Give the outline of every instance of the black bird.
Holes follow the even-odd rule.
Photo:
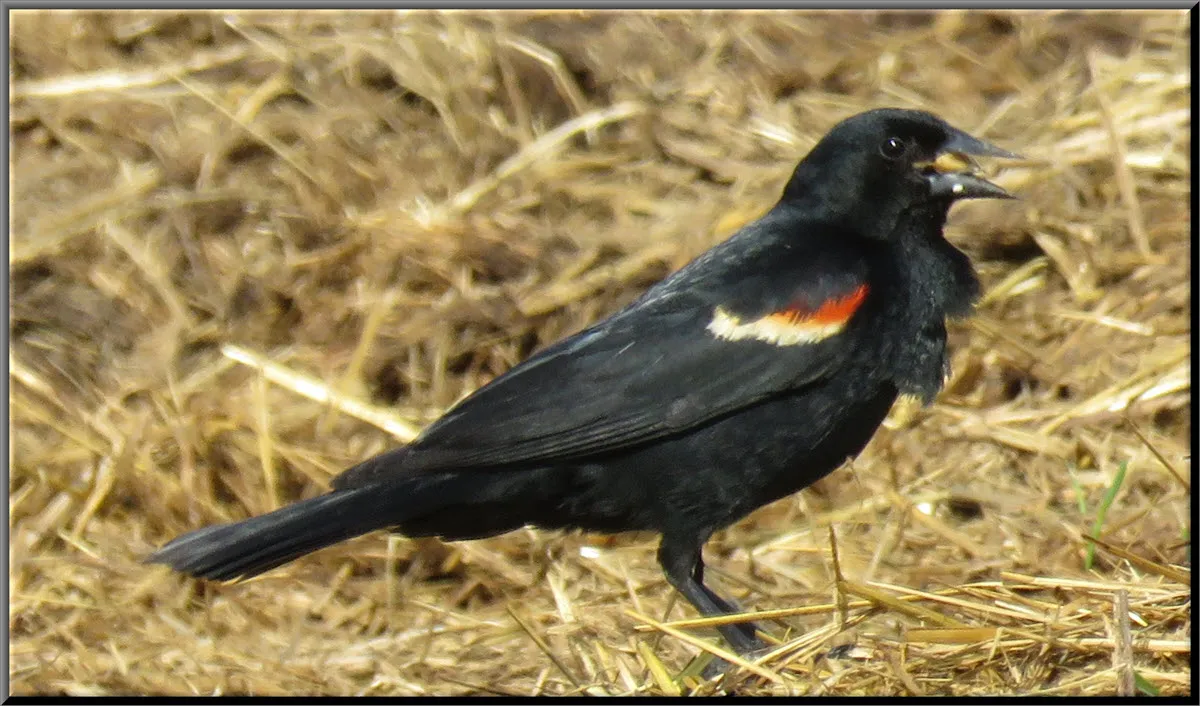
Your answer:
[[[222,580],[253,576],[310,552],[377,529],[457,540],[494,536],[526,525],[606,532],[649,530],[662,534],[658,560],[669,582],[706,617],[737,610],[703,583],[702,546],[712,534],[761,506],[807,487],[862,450],[900,393],[931,401],[942,385],[947,371],[945,319],[969,314],[980,287],[968,257],[945,240],[942,231],[950,206],[959,199],[1013,197],[976,174],[970,155],[1017,158],[924,112],[879,108],[838,123],[796,167],[778,202],[769,212],[653,287],[626,309],[534,355],[459,402],[411,443],[362,462],[334,478],[332,492],[244,521],[204,528],[178,537],[148,558],[194,576]],[[720,627],[726,641],[743,654],[762,646],[751,624]]]

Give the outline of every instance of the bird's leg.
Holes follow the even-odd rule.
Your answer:
[[[719,606],[724,613],[737,613],[742,611],[733,601],[724,598],[707,587],[704,583],[704,567],[702,556],[698,554],[696,558],[692,574],[693,578],[699,586],[708,596],[711,600]]]
[[[704,582],[704,566],[701,554],[697,552],[693,574],[696,584],[720,610],[721,614],[736,614],[744,611],[734,602],[721,596],[707,586]],[[754,643],[752,649],[762,648],[764,644],[757,636],[757,625],[752,622],[732,623],[726,627],[738,630]],[[730,640],[731,644],[737,644]],[[739,653],[744,652],[739,649]]]
[[[708,588],[703,582],[703,565],[700,548],[703,542],[677,542],[664,537],[658,552],[658,559],[668,581],[706,618],[739,612],[737,607]],[[717,630],[740,655],[760,649],[765,644],[756,637],[756,627],[750,622],[717,626]]]

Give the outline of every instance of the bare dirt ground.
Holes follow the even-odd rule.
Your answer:
[[[34,12],[14,13],[11,26],[10,675],[12,694],[629,694],[696,693],[879,695],[1189,693],[1191,681],[1190,448],[1189,36],[1186,12],[504,12]],[[456,545],[371,535],[238,585],[204,585],[138,561],[178,532],[247,516],[323,491],[334,472],[405,439],[460,397],[544,345],[606,314],[770,206],[798,158],[839,118],[882,105],[925,109],[1028,158],[995,176],[1021,201],[957,205],[947,236],[974,258],[987,290],[975,319],[952,326],[954,377],[932,408],[897,410],[860,458],[808,491],[765,508],[716,537],[706,552],[714,582],[762,618],[781,648],[716,685],[692,677],[713,636],[673,594],[654,562],[654,538],[526,532]]]

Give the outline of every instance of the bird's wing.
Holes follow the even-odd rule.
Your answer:
[[[688,275],[684,269],[623,311],[544,350],[471,394],[427,428],[412,444],[347,472],[335,485],[349,487],[395,470],[422,471],[492,467],[596,456],[682,431],[785,391],[792,390],[825,377],[844,360],[858,330],[854,321],[871,299],[864,262],[849,249],[826,245],[819,248],[792,248],[714,267],[712,261]]]

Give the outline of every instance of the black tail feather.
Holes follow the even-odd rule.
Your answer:
[[[247,520],[203,528],[180,536],[146,558],[145,562],[166,564],[176,570],[196,577],[219,580],[251,577],[322,548],[379,529],[391,529],[409,536],[441,536],[449,540],[490,536],[529,524],[552,526],[556,504],[552,500],[560,486],[544,472],[532,471],[497,473],[482,472],[414,474],[355,487],[345,487]]]
[[[264,515],[233,523],[207,527],[179,536],[145,559],[146,563],[164,563],[176,570],[193,576],[217,580],[251,577],[319,549],[390,525],[389,518],[403,513],[397,502],[403,503],[404,497],[397,498],[379,488],[360,488],[346,491],[338,491],[296,503]]]

